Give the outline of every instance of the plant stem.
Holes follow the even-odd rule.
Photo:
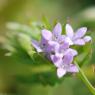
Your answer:
[[[95,89],[89,81],[82,70],[76,62],[75,63],[77,66],[79,70],[79,75],[81,79],[88,88],[93,95],[95,95]]]

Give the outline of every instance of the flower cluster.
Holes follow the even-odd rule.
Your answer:
[[[85,27],[80,28],[74,33],[73,29],[72,28],[69,24],[66,24],[66,33],[65,35],[61,34],[62,32],[62,27],[60,23],[57,23],[54,28],[52,32],[48,30],[44,29],[43,29],[41,33],[42,35],[41,41],[39,42],[35,40],[32,40],[32,44],[33,46],[37,51],[38,52],[43,52],[50,61],[52,61],[52,63],[56,66],[57,70],[57,76],[60,78],[65,75],[65,74],[69,72],[71,73],[75,73],[79,71],[76,65],[75,65],[73,60],[74,58],[78,53],[78,52],[70,47],[70,46],[75,45],[85,45],[85,43],[91,41],[91,37],[89,36],[83,36],[86,34],[87,28]]]

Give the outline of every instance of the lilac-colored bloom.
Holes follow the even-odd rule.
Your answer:
[[[78,45],[85,45],[85,43],[91,41],[91,37],[89,36],[83,36],[86,34],[87,30],[87,28],[85,27],[80,28],[74,33],[73,29],[72,28],[69,24],[66,24],[66,41],[71,45],[75,45],[73,44]]]
[[[63,66],[58,68],[57,71],[57,76],[60,78],[64,76],[65,74],[70,72],[71,73],[75,73],[79,72],[79,71],[76,65],[74,64],[71,64],[67,65],[63,65]]]
[[[66,39],[64,37],[66,36],[62,35],[61,36],[62,28],[60,23],[57,23],[52,32],[48,31],[50,30],[43,29],[41,33],[42,33],[42,37],[41,42],[38,42],[34,40],[32,40],[32,45],[36,48],[37,52],[49,52],[49,53],[53,51],[58,52],[58,50],[61,50],[58,48],[62,48],[62,44],[63,45],[63,49],[69,47],[69,44],[64,41]]]
[[[40,42],[33,40],[32,39],[32,44],[37,51],[38,52],[43,52],[48,59],[53,62],[54,66],[55,65],[57,69],[57,75],[60,79],[63,76],[67,73],[75,73],[79,71],[76,65],[72,63],[75,63],[73,62],[74,58],[78,53],[77,51],[71,48],[70,49],[70,45],[85,45],[85,43],[91,41],[91,37],[89,36],[85,36],[87,29],[86,27],[83,27],[79,29],[74,33],[73,29],[72,28],[69,24],[66,24],[66,35],[64,35],[60,34],[62,33],[62,27],[60,23],[57,23],[52,32],[48,31],[50,30],[43,29],[41,32],[42,37]]]
[[[73,60],[73,59],[75,55],[73,55],[72,51],[69,51],[66,55],[62,56],[64,55],[60,54],[51,55],[51,59],[56,67],[57,67],[57,76],[60,78],[66,74],[66,73],[70,72],[71,73],[75,73],[79,71],[75,64],[72,64]]]

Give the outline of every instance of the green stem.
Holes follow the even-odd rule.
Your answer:
[[[93,95],[95,95],[95,89],[89,81],[82,70],[77,63],[75,63],[79,69],[79,75],[81,79],[85,84]]]

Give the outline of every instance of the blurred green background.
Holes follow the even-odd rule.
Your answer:
[[[30,20],[37,21],[41,21],[42,17],[45,16],[49,19],[50,23],[52,24],[54,20],[57,20],[61,22],[62,24],[67,22],[69,19],[69,21],[75,29],[79,27],[84,26],[88,27],[88,30],[91,31],[91,36],[93,37],[92,46],[92,57],[90,61],[86,63],[90,63],[85,65],[84,64],[83,69],[88,78],[95,87],[95,71],[94,73],[95,67],[94,68],[95,60],[95,42],[94,44],[95,38],[95,14],[95,0],[0,0],[0,93],[1,95],[5,94],[12,95],[59,95],[92,95],[86,87],[81,80],[74,76],[67,78],[65,78],[63,82],[60,84],[53,86],[44,86],[40,84],[36,85],[32,84],[21,83],[15,80],[15,74],[31,74],[31,65],[29,64],[22,64],[16,63],[9,57],[7,57],[4,55],[6,51],[1,48],[1,44],[4,40],[4,37],[3,37],[6,33],[7,29],[6,27],[6,23],[11,21],[14,22],[19,22],[23,24],[28,24],[32,21]]]

